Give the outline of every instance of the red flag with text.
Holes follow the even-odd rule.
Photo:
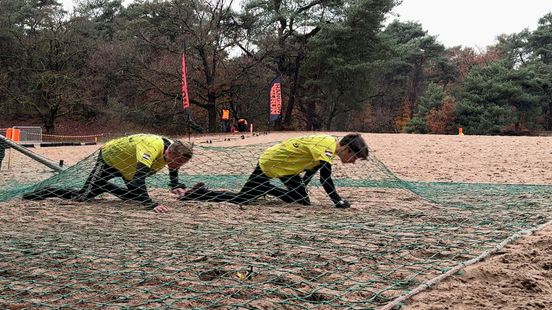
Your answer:
[[[190,105],[188,93],[187,81],[186,70],[186,57],[185,53],[182,53],[182,99],[183,107],[185,110],[189,109]]]
[[[270,121],[277,121],[281,116],[282,99],[281,94],[281,87],[282,77],[278,76],[271,82],[270,91]]]

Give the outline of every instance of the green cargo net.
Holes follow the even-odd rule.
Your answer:
[[[50,186],[80,189],[97,159],[94,154],[62,172],[38,182],[26,182],[22,179],[5,181],[0,192],[0,282],[0,308],[176,308],[223,308],[246,309],[377,308],[430,279],[488,250],[515,233],[550,221],[552,186],[538,185],[417,182],[401,180],[371,153],[369,160],[350,165],[335,164],[333,174],[339,193],[354,204],[352,209],[335,209],[315,177],[309,188],[312,206],[286,204],[267,196],[248,206],[206,202],[180,202],[168,193],[168,176],[165,170],[147,179],[151,197],[175,208],[171,214],[161,216],[121,202],[108,195],[83,203],[57,199],[33,202],[17,199],[25,193]],[[190,185],[201,181],[212,189],[239,190],[255,167],[257,158],[268,145],[253,145],[228,148],[195,147],[193,160],[181,169],[181,181]]]

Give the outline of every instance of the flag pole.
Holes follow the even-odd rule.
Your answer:
[[[271,100],[270,95],[270,91],[272,83],[272,81],[269,87],[269,97],[268,114],[267,123],[268,133],[272,132],[271,131],[272,124],[271,117],[271,103],[270,105]]]

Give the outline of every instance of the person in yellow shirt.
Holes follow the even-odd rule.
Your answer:
[[[139,202],[159,213],[164,213],[170,211],[169,207],[152,201],[148,194],[145,182],[146,177],[153,175],[167,165],[169,169],[171,191],[176,194],[182,195],[186,186],[178,182],[178,169],[192,158],[193,152],[191,143],[171,140],[165,137],[151,134],[136,134],[115,139],[108,142],[101,147],[96,164],[81,190],[75,190],[46,187],[24,195],[22,199],[37,200],[53,197],[86,201],[106,192],[110,193],[122,199]],[[115,185],[108,181],[117,177],[122,178],[126,185],[126,189]]]
[[[271,195],[279,198],[285,202],[306,205],[310,205],[310,201],[306,187],[316,173],[320,170],[320,181],[323,187],[337,208],[347,208],[351,205],[337,193],[331,176],[334,157],[338,156],[343,163],[354,163],[358,159],[366,160],[368,156],[368,146],[360,134],[348,134],[338,142],[335,137],[328,135],[315,135],[289,139],[284,141],[269,148],[261,155],[257,166],[239,193],[213,191],[206,188],[203,183],[199,183],[180,197],[182,201],[193,200],[247,204],[264,195]],[[286,189],[274,186],[269,181],[274,178],[279,178],[285,185]]]

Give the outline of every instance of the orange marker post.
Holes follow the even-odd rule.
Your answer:
[[[15,142],[20,142],[21,138],[21,133],[20,129],[13,129],[13,136],[12,140]]]
[[[20,129],[10,128],[9,127],[6,134],[7,138],[8,138],[15,142],[19,142],[20,140]],[[12,153],[12,148],[10,148],[8,154],[8,170],[11,169]]]

